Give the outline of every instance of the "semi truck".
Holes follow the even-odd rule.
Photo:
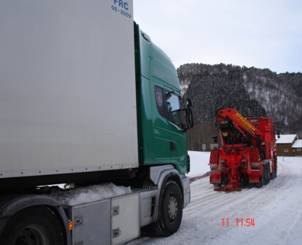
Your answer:
[[[142,230],[161,236],[167,236],[176,232],[181,223],[183,208],[190,202],[190,187],[186,173],[191,169],[187,151],[186,130],[192,126],[191,101],[181,101],[181,89],[176,70],[167,55],[151,41],[150,37],[142,31],[133,19],[133,2],[129,0],[44,0],[1,0],[0,6],[0,245],[80,245],[121,244],[140,236]],[[65,183],[64,188],[58,184]]]
[[[270,117],[244,117],[236,110],[232,108],[222,108],[217,111],[216,120],[216,124],[218,131],[218,148],[212,150],[209,164],[211,169],[210,176],[210,183],[214,185],[214,190],[221,191],[236,191],[240,190],[242,186],[253,185],[261,187],[277,176],[277,159],[274,126]]]

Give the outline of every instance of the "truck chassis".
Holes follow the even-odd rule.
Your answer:
[[[170,165],[151,167],[149,174],[151,184],[140,188],[132,188],[131,193],[113,196],[105,199],[91,202],[83,202],[72,206],[62,202],[58,199],[59,195],[47,194],[46,192],[39,194],[28,194],[11,196],[5,195],[1,196],[0,207],[0,232],[1,236],[0,240],[0,244],[12,245],[25,244],[31,245],[35,244],[48,245],[52,244],[61,245],[76,245],[119,244],[124,243],[140,236],[142,228],[150,234],[167,236],[175,232],[178,228],[181,222],[183,208],[190,202],[190,190],[188,178],[184,176],[179,175],[177,171]],[[67,190],[60,193],[66,195]],[[131,225],[128,224],[131,219]]]

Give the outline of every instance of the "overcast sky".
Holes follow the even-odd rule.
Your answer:
[[[152,40],[166,52],[176,66],[190,62],[213,64],[222,63],[268,68],[278,72],[302,72],[302,0],[134,0],[134,17],[144,31],[150,36]]]

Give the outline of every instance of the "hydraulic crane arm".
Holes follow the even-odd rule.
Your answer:
[[[225,109],[220,109],[217,114],[216,121],[217,124],[222,126],[227,123],[231,122],[235,129],[239,131],[243,136],[247,136],[247,134],[255,138],[259,137],[262,138],[263,136],[262,132],[258,129],[237,111],[235,109],[229,108],[223,108]]]

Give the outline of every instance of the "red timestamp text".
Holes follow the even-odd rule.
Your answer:
[[[254,227],[256,226],[255,219],[251,217],[245,217],[247,218],[241,217],[230,218],[228,217],[222,217],[220,221],[220,225],[223,227]]]

